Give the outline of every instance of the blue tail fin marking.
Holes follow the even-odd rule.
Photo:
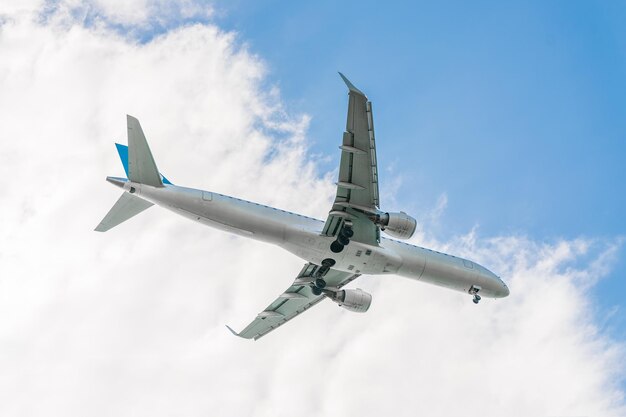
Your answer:
[[[116,147],[120,158],[124,168],[127,177],[127,179],[129,175],[128,164],[128,148],[127,146],[116,143]]]
[[[127,179],[129,175],[128,172],[129,172],[128,167],[128,146],[116,143],[116,147],[120,158],[124,168],[127,177]],[[165,177],[161,174],[163,184],[167,184],[172,185],[172,183]]]

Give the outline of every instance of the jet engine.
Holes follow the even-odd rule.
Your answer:
[[[380,224],[383,231],[393,237],[400,239],[408,239],[412,237],[417,227],[417,220],[403,212],[398,213],[386,213],[380,216],[379,224]]]
[[[339,290],[330,298],[341,307],[353,312],[365,313],[369,308],[372,301],[372,295],[358,288],[356,289]]]

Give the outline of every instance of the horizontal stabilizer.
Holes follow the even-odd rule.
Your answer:
[[[140,213],[154,204],[132,195],[125,191],[95,229],[95,231],[104,232],[114,227]]]

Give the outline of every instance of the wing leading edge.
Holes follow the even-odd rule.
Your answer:
[[[244,338],[257,340],[318,303],[324,299],[324,295],[317,296],[312,293],[311,284],[315,279],[319,266],[308,262],[303,268],[291,286],[259,314],[251,323],[238,333],[226,326],[233,334]],[[357,278],[360,274],[353,274],[331,269],[323,276],[328,289],[338,289]]]

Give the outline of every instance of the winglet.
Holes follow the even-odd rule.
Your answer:
[[[365,94],[355,87],[340,71],[339,74],[351,92],[353,92],[357,94],[359,94],[365,97]]]
[[[236,336],[241,337],[238,333],[233,330],[230,326],[226,325],[225,326],[232,334]]]

